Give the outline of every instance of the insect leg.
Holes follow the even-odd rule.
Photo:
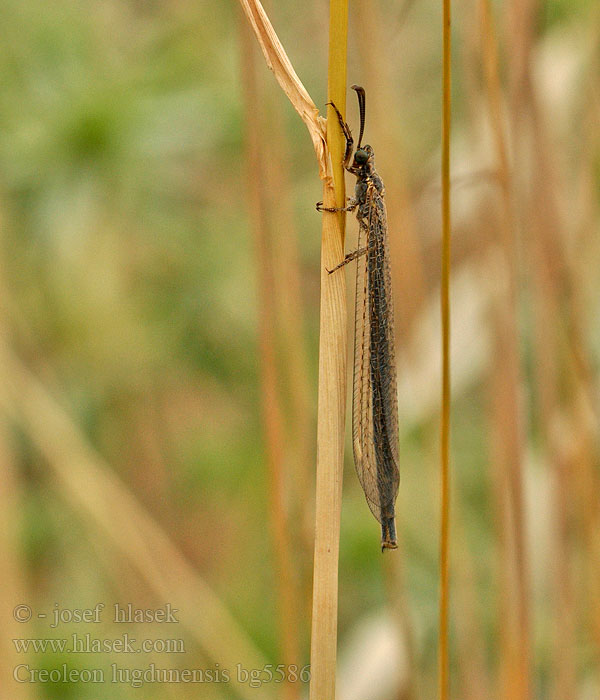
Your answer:
[[[358,203],[354,198],[349,198],[347,207],[323,207],[323,201],[316,202],[316,207],[317,211],[321,212],[325,211],[330,212],[341,212],[339,211],[351,212],[355,209]]]
[[[345,168],[349,167],[351,157],[353,148],[353,138],[349,126],[344,120],[339,110],[333,102],[326,103],[332,106],[336,113],[346,141],[346,147],[343,162]]]
[[[350,253],[346,255],[343,261],[330,270],[327,270],[328,273],[331,274],[336,271],[350,262],[367,253],[367,247],[359,249]]]

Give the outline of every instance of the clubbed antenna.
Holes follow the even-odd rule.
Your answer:
[[[357,148],[361,147],[365,121],[365,103],[366,101],[364,88],[360,86],[356,85],[352,85],[351,88],[356,91],[358,99],[359,104],[360,118],[360,126],[359,139],[358,143]]]

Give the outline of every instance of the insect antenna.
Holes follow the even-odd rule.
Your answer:
[[[360,115],[360,127],[359,138],[357,148],[358,150],[361,147],[365,121],[365,103],[366,101],[364,88],[360,86],[356,85],[352,85],[351,88],[356,91],[358,99]]]

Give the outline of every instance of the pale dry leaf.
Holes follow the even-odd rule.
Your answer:
[[[326,141],[326,120],[320,116],[317,107],[298,77],[272,25],[259,0],[239,0],[256,36],[268,66],[273,72],[277,80],[308,129],[315,150],[319,165],[319,174],[322,180],[330,180]]]

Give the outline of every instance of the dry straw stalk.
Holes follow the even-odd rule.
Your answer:
[[[325,269],[333,267],[343,256],[344,242],[344,218],[341,214],[323,216],[321,251],[321,283],[316,494],[316,515],[311,652],[311,700],[334,700],[337,640],[337,603],[339,532],[345,425],[346,381],[346,344],[347,320],[345,279],[343,275],[328,275]],[[269,67],[307,127],[313,143],[323,184],[323,201],[327,207],[342,206],[345,200],[344,177],[342,165],[343,141],[332,109],[325,133],[325,123],[294,70],[259,0],[240,0]],[[330,41],[328,83],[328,97],[344,113],[346,81],[347,0],[332,0],[330,4]]]

